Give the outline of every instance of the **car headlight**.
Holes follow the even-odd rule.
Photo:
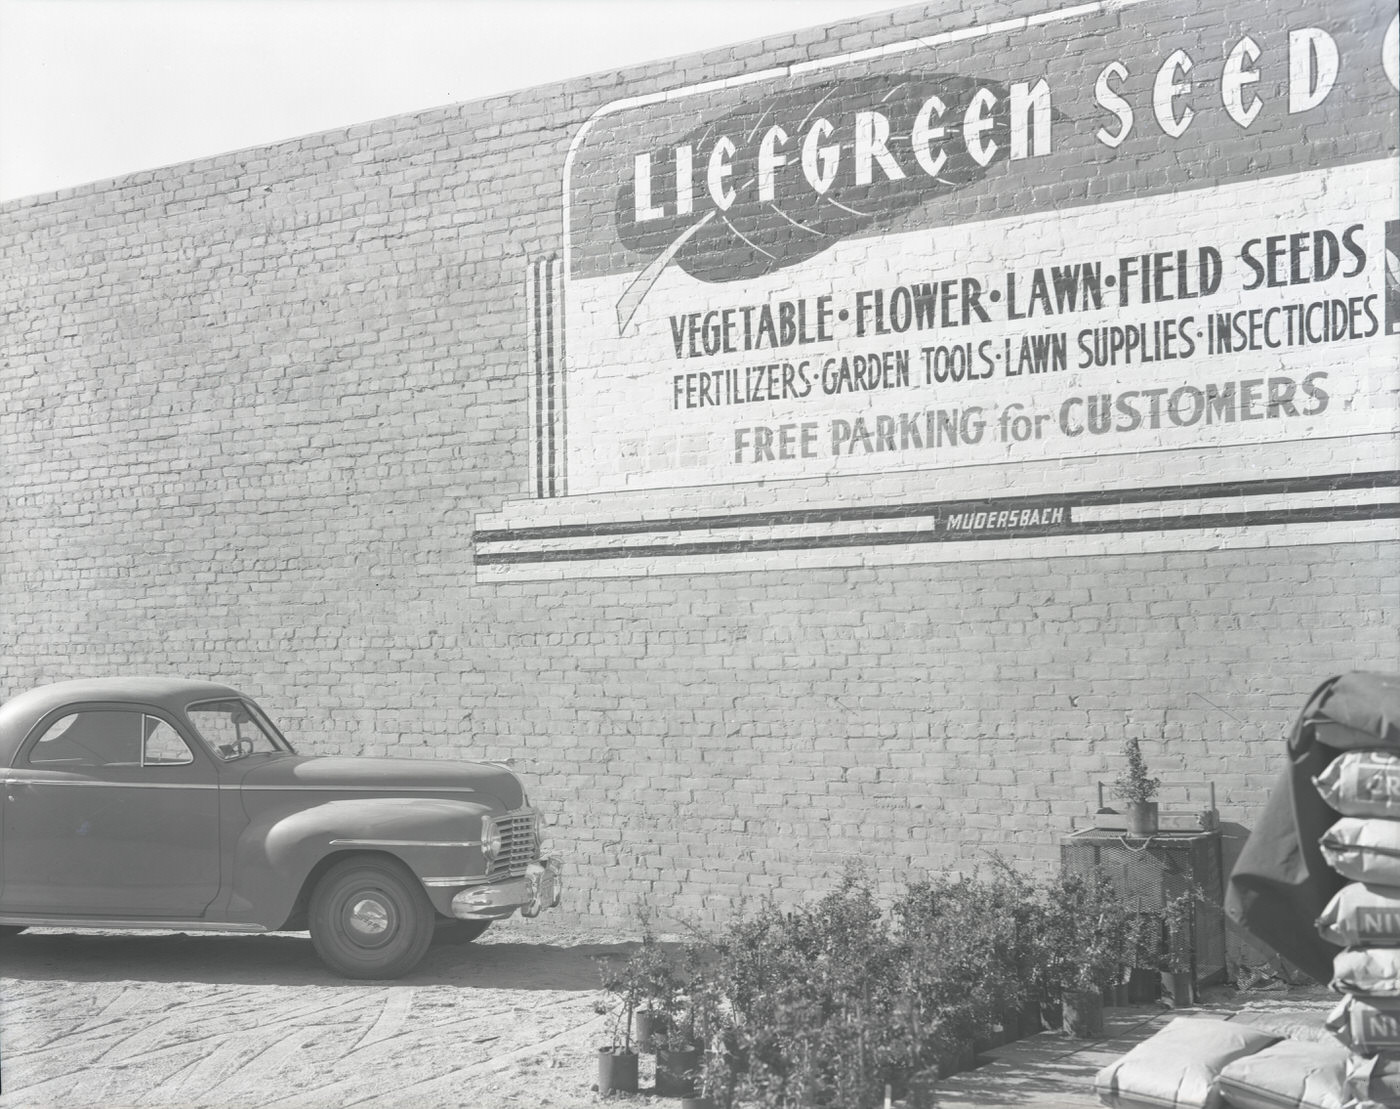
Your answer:
[[[493,860],[501,853],[503,846],[503,837],[500,828],[494,821],[487,819],[483,821],[482,838],[482,848],[483,854],[488,861]]]

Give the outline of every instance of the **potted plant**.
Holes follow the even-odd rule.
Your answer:
[[[669,1025],[669,1013],[658,1008],[642,1008],[635,1013],[635,1033],[636,1049],[639,1054],[655,1054],[664,1041]]]
[[[678,1031],[666,1045],[665,1069],[669,1089],[673,1077],[680,1092],[680,1109],[718,1109],[732,1104],[733,1068],[727,1054],[727,1031],[733,1014],[728,1011],[728,968],[722,948],[711,937],[699,937],[686,944],[680,960],[678,977],[683,991],[672,1027]],[[658,1053],[657,1093],[662,1093],[663,1057]],[[675,1054],[686,1048],[692,1049],[688,1057]]]
[[[618,1092],[636,1093],[638,1089],[638,1056],[632,1047],[632,1025],[636,1004],[636,993],[632,978],[627,972],[626,966],[618,966],[620,956],[612,953],[597,957],[602,987],[610,997],[613,1016],[611,1043],[598,1049],[598,1093],[603,1096]]]
[[[679,1109],[715,1109],[721,1099],[716,1096],[732,1077],[722,1054],[722,1046],[713,1042],[705,1042],[705,1037],[701,1036],[701,1042],[687,1055],[668,1053],[665,1059],[667,1080],[666,1089],[675,1089],[681,1100]],[[656,1093],[665,1095],[662,1082],[662,1056],[658,1053],[657,1082]]]
[[[1037,886],[1003,860],[994,858],[996,867],[991,880],[999,916],[1006,924],[1004,946],[999,957],[1005,968],[1005,990],[1001,999],[1003,1025],[1008,1041],[1039,1033],[1043,1028],[1038,1002],[1032,1013],[1031,1004],[1041,994],[1037,936],[1043,924],[1044,905]]]
[[[939,1013],[968,1040],[975,1055],[1021,1035],[1021,1008],[1034,993],[1039,903],[1033,885],[1002,859],[993,855],[990,877],[942,879],[914,883],[893,909],[906,950],[903,959],[916,973],[902,988],[921,999],[921,1012]],[[965,1049],[950,1042],[940,1044],[941,1055],[965,1054]],[[1033,1029],[1039,1031],[1038,1001]]]
[[[1155,834],[1158,829],[1158,804],[1154,799],[1160,786],[1160,780],[1148,776],[1146,765],[1137,738],[1131,738],[1124,741],[1125,766],[1115,780],[1115,795],[1126,802],[1128,835],[1145,837]]]
[[[1163,911],[1139,903],[1128,915],[1127,922],[1126,962],[1128,966],[1127,997],[1128,1004],[1153,1004],[1160,996],[1161,981],[1159,969],[1162,949],[1163,923]]]
[[[1103,988],[1116,980],[1123,949],[1127,915],[1110,876],[1097,870],[1089,874],[1064,873],[1050,888],[1048,922],[1052,978],[1060,990],[1065,1033],[1076,1038],[1091,1038],[1103,1032]]]
[[[1062,993],[1063,1026],[1065,1034],[1077,1039],[1092,1039],[1104,1032],[1104,1008],[1102,988],[1091,974],[1086,973],[1067,984]]]
[[[1059,996],[1058,976],[1061,963],[1058,908],[1053,892],[1058,883],[1043,883],[1034,888],[1033,897],[1026,899],[1029,910],[1024,926],[1026,948],[1023,997],[1020,1021],[1023,1036],[1061,1028],[1062,1012]]]
[[[657,1095],[671,1097],[694,1097],[699,1095],[698,1080],[701,1069],[703,1053],[692,1027],[681,1026],[672,1029],[667,1035],[664,1045],[657,1045],[656,1089]]]
[[[1129,983],[1135,956],[1135,942],[1132,915],[1125,907],[1117,934],[1117,949],[1115,953],[1116,965],[1110,979],[1103,989],[1103,1002],[1106,1007],[1122,1007],[1128,1004]]]
[[[664,1040],[674,1017],[680,985],[676,959],[658,940],[650,928],[644,926],[640,947],[628,961],[624,970],[635,992],[638,1007],[635,1015],[637,1052],[652,1055]]]
[[[1168,995],[1174,1008],[1184,1008],[1194,1003],[1194,970],[1195,910],[1199,895],[1197,890],[1189,890],[1169,899],[1163,911],[1163,936],[1161,980],[1164,992]]]
[[[703,1045],[708,1035],[710,996],[701,971],[699,952],[689,946],[680,960],[667,963],[664,977],[659,979],[667,988],[668,1021],[664,1041],[657,1046],[656,1091],[661,1096],[689,1098],[699,1096],[699,1077],[702,1071]]]

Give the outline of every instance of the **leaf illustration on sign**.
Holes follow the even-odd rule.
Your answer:
[[[1006,87],[996,82],[952,74],[918,72],[866,76],[789,90],[743,106],[706,123],[661,149],[638,153],[633,176],[619,189],[615,219],[622,243],[652,260],[618,303],[620,331],[667,265],[673,262],[694,279],[717,283],[752,279],[806,261],[853,234],[883,224],[940,195],[980,180],[1009,152],[1010,114]]]

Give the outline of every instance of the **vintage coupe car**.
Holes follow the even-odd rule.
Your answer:
[[[469,940],[517,910],[527,917],[559,904],[560,862],[541,858],[541,819],[513,772],[492,763],[298,755],[256,703],[226,685],[171,678],[125,678],[61,682],[18,695],[0,707],[0,932],[13,933],[27,926],[116,929],[193,929],[248,933],[309,929],[316,952],[334,971],[355,978],[395,978],[415,967],[434,938]]]

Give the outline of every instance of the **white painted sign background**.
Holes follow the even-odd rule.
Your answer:
[[[570,432],[567,449],[572,494],[957,467],[995,462],[1051,463],[1066,458],[1099,458],[1109,484],[1119,455],[1147,451],[1189,451],[1398,431],[1394,381],[1395,341],[1385,335],[1385,221],[1375,214],[1400,211],[1395,164],[1386,159],[1253,182],[838,243],[812,260],[743,283],[707,284],[669,266],[619,335],[617,307],[635,274],[570,280],[566,287]],[[673,321],[710,310],[805,299],[810,323],[817,297],[831,297],[830,341],[678,358]],[[923,282],[976,280],[988,321],[974,313],[966,325],[955,301],[953,327],[857,336],[857,294]],[[804,398],[688,406],[685,374],[786,362],[804,364],[815,385]],[[1276,313],[1252,349],[1224,353],[1210,331],[1215,316],[1328,301],[1348,303],[1354,316],[1338,339],[1287,342],[1287,317]],[[1010,319],[1007,289],[1014,283],[1018,313],[1027,313],[1035,269],[1099,263],[1104,306]],[[1094,329],[1139,326],[1160,355],[1153,325],[1167,323],[1185,335],[1171,344],[1178,357],[1085,367]],[[848,357],[907,351],[909,384],[869,391],[823,392],[822,367]],[[1141,427],[1098,435],[1085,431],[1085,397],[1139,392],[1165,388],[1153,428],[1150,397],[1128,401],[1145,415]],[[909,438],[909,417],[930,409],[976,415],[986,423],[979,439],[930,447]],[[1121,259],[1164,254],[1172,267],[1180,250],[1190,262],[1183,287],[1175,271],[1164,274],[1165,299],[1143,302],[1139,263],[1133,263],[1124,306],[1116,283]],[[1020,361],[1023,338],[1063,332],[1067,367],[1057,372],[1008,374]],[[930,382],[923,349],[971,344],[976,380]],[[1179,387],[1220,388],[1234,382],[1236,419],[1207,418],[1190,392],[1180,395],[1174,417],[1165,405]],[[1365,259],[1341,249],[1334,272],[1317,281],[1314,231],[1340,238],[1348,232]],[[1212,295],[1174,298],[1199,286],[1195,264],[1202,247],[1219,251],[1219,286]],[[1269,387],[1239,384],[1287,378],[1299,391],[1269,414]],[[1274,237],[1276,288],[1261,282],[1241,253],[1262,262]],[[876,434],[880,416],[905,419],[894,439]],[[754,427],[771,429],[771,451],[764,452]],[[1241,392],[1262,397],[1241,411]],[[1314,310],[1311,335],[1323,334]]]

